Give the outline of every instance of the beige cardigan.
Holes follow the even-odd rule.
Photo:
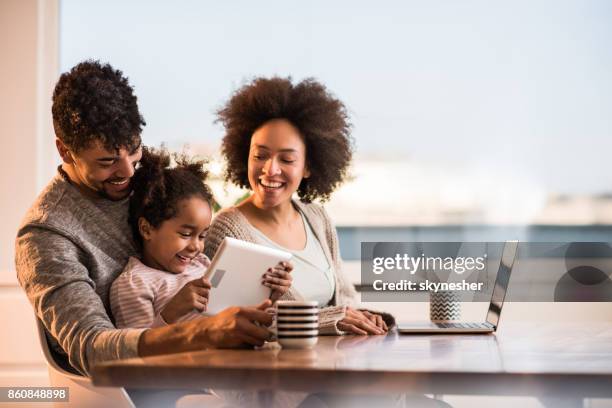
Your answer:
[[[359,302],[358,295],[353,285],[342,272],[336,229],[327,213],[322,206],[315,204],[307,204],[294,200],[293,204],[301,210],[321,245],[329,264],[333,266],[335,281],[335,293],[328,306],[321,310],[319,320],[319,329],[321,334],[344,334],[336,326],[337,322],[344,318],[347,305],[359,309]],[[249,221],[235,206],[221,211],[212,222],[205,244],[205,253],[211,260],[225,237],[230,237],[260,244],[267,245],[262,239],[253,233],[249,226]],[[292,300],[304,299],[295,289],[291,289],[281,299]]]

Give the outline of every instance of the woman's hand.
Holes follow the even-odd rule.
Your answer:
[[[166,305],[160,314],[167,323],[174,323],[181,317],[195,309],[200,312],[206,311],[211,285],[209,281],[203,277],[191,281],[184,285],[170,301]]]
[[[292,279],[291,272],[293,269],[293,265],[288,262],[280,262],[273,268],[269,268],[262,277],[262,284],[272,289],[272,292],[270,298],[273,302],[277,300],[291,288]]]
[[[338,329],[350,333],[362,335],[374,334],[378,335],[387,333],[388,328],[380,316],[366,311],[361,311],[351,308],[347,308],[345,318],[338,322],[337,325]]]
[[[386,333],[388,330],[388,328],[381,315],[369,312],[370,311],[365,310],[361,310],[362,313],[377,327],[384,330]]]

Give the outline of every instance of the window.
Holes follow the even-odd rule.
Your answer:
[[[91,1],[63,0],[61,4],[61,71],[88,57],[107,61],[130,77],[147,123],[144,133],[145,144],[166,143],[175,150],[187,143],[194,152],[216,156],[223,129],[213,123],[215,110],[245,81],[255,76],[276,74],[300,79],[312,76],[322,81],[350,108],[356,146],[352,180],[335,193],[327,207],[344,235],[356,239],[394,234],[398,227],[407,227],[397,237],[416,237],[458,234],[458,239],[504,239],[509,235],[547,240],[547,228],[562,228],[551,234],[558,240],[597,239],[603,235],[595,224],[612,224],[612,175],[609,156],[612,149],[612,46],[611,8],[607,1],[513,2],[392,1],[381,3],[344,1],[330,2],[235,2]],[[217,181],[214,188],[220,201],[227,206],[242,193]],[[218,161],[212,169],[221,172]]]

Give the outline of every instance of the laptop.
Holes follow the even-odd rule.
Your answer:
[[[518,241],[507,241],[504,246],[497,275],[495,284],[485,322],[474,323],[472,322],[442,322],[402,323],[398,324],[398,332],[402,334],[424,334],[428,333],[433,334],[470,333],[492,333],[496,331],[498,326],[501,312],[508,286],[511,273],[517,253]]]

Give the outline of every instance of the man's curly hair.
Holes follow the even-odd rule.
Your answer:
[[[115,69],[109,64],[102,65],[99,61],[88,60],[80,63],[61,76],[54,89],[52,111],[54,128],[57,136],[68,148],[76,152],[89,147],[95,142],[100,142],[104,148],[110,151],[116,151],[123,147],[131,151],[140,146],[142,126],[146,124],[139,112],[136,98],[131,87],[121,71]]]
[[[142,158],[131,180],[134,192],[130,198],[128,219],[135,241],[142,246],[142,238],[139,231],[138,221],[140,217],[144,217],[153,228],[159,228],[163,221],[173,218],[178,214],[178,205],[181,200],[188,199],[195,196],[204,199],[212,208],[213,196],[209,187],[205,182],[209,172],[204,169],[205,160],[193,160],[184,154],[176,154],[172,155],[163,147],[156,149],[144,146]],[[171,167],[172,158],[176,163],[175,167]]]
[[[323,201],[328,200],[331,194],[345,179],[352,156],[353,145],[347,111],[343,103],[328,92],[325,86],[310,77],[294,85],[290,78],[273,77],[271,78],[257,78],[236,91],[224,107],[217,111],[217,121],[224,125],[226,132],[222,142],[222,151],[227,163],[225,179],[245,188],[249,188],[248,173],[248,159],[251,137],[256,130],[272,119],[285,119],[298,129],[306,146],[306,162],[311,174],[309,178],[303,179],[297,191],[301,201],[310,202],[316,199]]]

